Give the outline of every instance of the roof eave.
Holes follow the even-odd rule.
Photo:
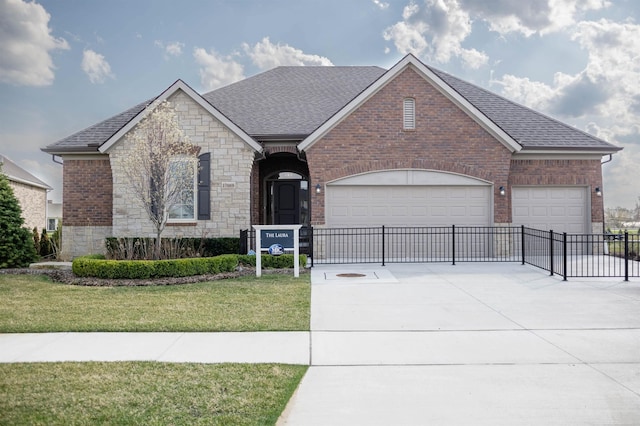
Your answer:
[[[113,145],[130,131],[144,118],[153,111],[153,107],[157,102],[161,102],[167,99],[179,90],[183,91],[188,96],[206,110],[224,125],[241,138],[248,145],[257,152],[262,152],[262,146],[257,142],[243,130],[218,110],[205,99],[182,80],[178,80],[156,98],[154,102],[145,108],[135,116],[125,125],[102,144],[98,149],[100,153],[107,153]]]
[[[42,151],[48,154],[54,155],[77,154],[100,154],[102,153],[98,150],[98,146],[68,147],[53,147],[49,147],[41,148],[41,152]]]
[[[46,184],[42,184],[31,181],[13,176],[8,174],[6,174],[7,178],[11,181],[17,182],[26,185],[39,188],[45,190],[52,190],[53,188]]]
[[[619,147],[612,145],[608,147],[578,147],[580,146],[572,147],[523,147],[521,154],[534,153],[556,153],[560,152],[569,153],[577,153],[600,154],[604,154],[606,155],[615,153],[621,151],[624,147]]]
[[[540,148],[542,147],[525,148],[519,152],[513,154],[513,158],[522,157],[520,158],[533,157],[546,157],[550,158],[563,156],[567,158],[576,158],[578,157],[583,158],[588,157],[597,158],[609,155],[613,155],[624,148],[612,146],[608,148],[606,147],[601,148],[595,147],[556,147]]]
[[[279,141],[289,141],[287,142],[295,141],[300,142],[310,135],[308,134],[269,134],[259,135],[253,134],[252,137],[258,141],[270,142]]]

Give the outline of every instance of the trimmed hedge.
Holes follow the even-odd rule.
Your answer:
[[[181,277],[208,274],[215,274],[235,271],[238,263],[237,255],[222,255],[217,257],[177,259],[152,261],[144,260],[108,260],[97,258],[93,256],[85,256],[74,259],[72,266],[73,273],[80,277],[92,277],[110,279],[142,279],[168,277]]]
[[[294,254],[285,254],[277,256],[267,255],[261,255],[261,263],[263,268],[269,269],[271,268],[278,269],[294,268]],[[255,267],[256,265],[256,255],[238,255],[239,264]],[[303,254],[299,254],[299,264],[302,268],[306,267],[307,261],[307,256]]]
[[[92,277],[108,279],[142,279],[172,277],[179,277],[230,272],[234,272],[239,264],[255,267],[256,256],[227,254],[214,257],[159,260],[155,261],[147,260],[106,260],[104,255],[91,255],[79,257],[73,260],[72,271],[77,277]],[[277,269],[288,268],[293,268],[293,255],[285,254],[280,256],[262,255],[262,264],[265,269],[273,268]],[[307,260],[307,255],[300,255],[300,267],[306,266]]]

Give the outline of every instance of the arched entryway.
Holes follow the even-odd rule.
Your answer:
[[[308,225],[310,221],[309,196],[309,175],[307,163],[299,159],[297,155],[290,153],[277,153],[269,155],[259,163],[260,179],[260,224],[299,224]]]

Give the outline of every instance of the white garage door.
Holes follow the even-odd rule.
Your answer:
[[[512,220],[514,225],[521,225],[544,230],[552,230],[556,232],[581,233],[588,232],[589,205],[587,195],[587,188],[574,186],[562,187],[512,187]]]
[[[334,227],[400,226],[427,226],[472,225],[489,226],[491,217],[490,196],[490,186],[377,186],[371,185],[361,186],[355,185],[333,186],[328,185],[326,197],[327,207],[327,226]]]

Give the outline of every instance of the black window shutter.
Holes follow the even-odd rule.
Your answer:
[[[210,212],[210,153],[204,153],[198,157],[199,162],[198,175],[198,220],[210,220],[211,215]]]

